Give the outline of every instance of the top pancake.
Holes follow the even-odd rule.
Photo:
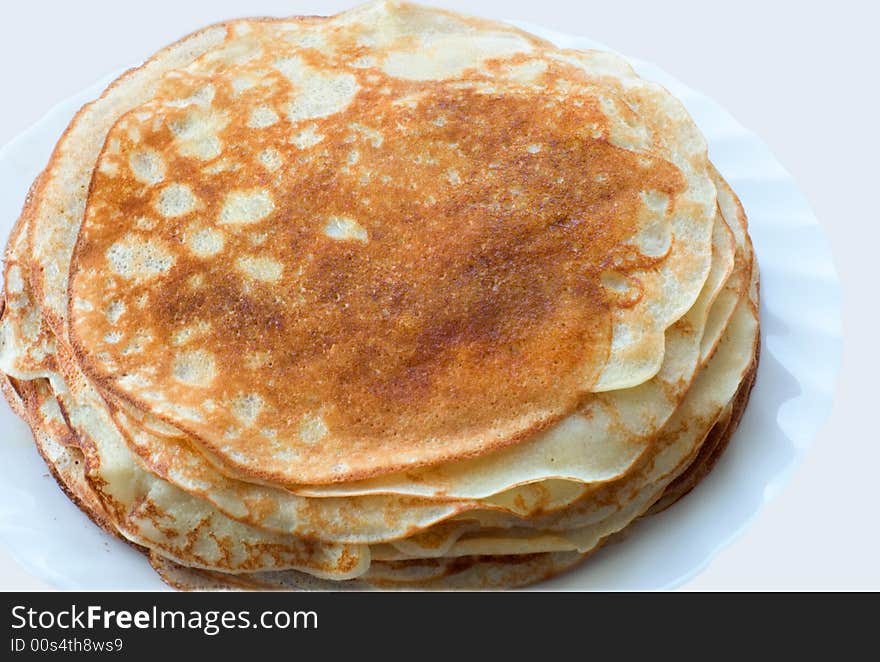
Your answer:
[[[612,90],[578,67],[549,56],[554,49],[511,28],[404,5],[379,4],[320,21],[238,23],[226,29],[225,43],[166,76],[111,129],[97,163],[69,273],[69,336],[86,373],[104,390],[186,431],[215,459],[256,478],[311,484],[338,482],[477,455],[520,441],[572,410],[583,393],[638,384],[653,376],[662,361],[664,330],[692,306],[709,270],[714,191],[705,168],[705,146],[687,139],[689,119],[663,113],[666,93],[644,85]]]

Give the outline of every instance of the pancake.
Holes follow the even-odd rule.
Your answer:
[[[0,318],[0,390],[34,432],[35,445],[62,489],[96,524],[142,551],[172,587],[208,590],[366,590],[489,589],[527,585],[576,565],[639,518],[670,506],[711,470],[739,422],[753,382],[758,348],[758,272],[742,204],[708,159],[706,142],[678,100],[612,54],[565,50],[507,25],[397,2],[375,2],[332,17],[235,20],[187,36],[125,74],[76,115],[34,185],[6,246]]]
[[[646,85],[626,91],[641,103],[639,113],[604,89],[597,89],[582,70],[549,57],[553,48],[503,26],[489,28],[441,17],[430,34],[431,48],[451,49],[467,35],[470,46],[452,71],[445,60],[430,65],[421,49],[430,11],[413,34],[398,5],[386,3],[343,18],[303,23],[257,23],[161,82],[149,103],[134,107],[111,128],[96,168],[69,274],[70,339],[88,376],[117,397],[188,432],[215,461],[255,480],[293,485],[340,482],[478,455],[519,442],[571,410],[586,391],[638,384],[659,370],[665,329],[692,306],[708,275],[715,196],[705,155],[687,114],[652,116],[670,104],[664,91]],[[524,59],[547,68],[527,84],[506,70]],[[261,153],[297,166],[267,171]],[[590,186],[570,172],[594,172]],[[365,55],[363,39],[375,41]]]

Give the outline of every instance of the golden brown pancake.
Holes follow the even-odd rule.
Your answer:
[[[422,57],[394,41],[366,52],[358,38],[370,29],[337,31],[335,19],[290,29],[256,24],[234,42],[233,55],[204,57],[159,85],[150,102],[132,109],[112,127],[96,167],[69,276],[70,338],[85,371],[108,392],[190,433],[214,460],[255,479],[293,484],[338,482],[481,454],[522,440],[572,409],[613,362],[615,346],[634,347],[618,372],[641,362],[642,336],[618,327],[617,310],[672,310],[692,303],[708,272],[708,255],[690,250],[708,246],[712,224],[702,199],[713,200],[706,162],[671,161],[680,136],[651,115],[657,90],[640,91],[638,114],[625,97],[594,85],[582,69],[549,57],[554,50],[510,29],[497,30],[517,51],[480,52],[460,70],[415,76],[399,70],[401,56],[412,65]],[[527,84],[507,70],[537,61],[545,68]],[[662,282],[666,300],[663,307],[645,305]],[[651,328],[650,318],[640,317],[632,328]],[[361,66],[370,54],[385,64]],[[457,40],[467,27],[448,30]]]
[[[33,430],[37,447],[62,489],[100,526],[146,552],[165,581],[182,588],[353,589],[491,588],[524,585],[570,568],[645,513],[665,507],[708,473],[736,426],[753,380],[757,335],[757,274],[743,208],[707,159],[706,142],[679,102],[611,54],[562,50],[510,26],[397,2],[376,2],[333,17],[238,20],[193,33],[120,78],[75,117],[31,191],[7,246],[0,316],[0,389]]]

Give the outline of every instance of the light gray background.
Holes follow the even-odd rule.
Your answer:
[[[744,534],[683,588],[695,590],[735,589],[880,589],[880,518],[877,514],[880,458],[876,382],[870,376],[880,373],[876,270],[880,263],[880,132],[877,127],[880,110],[880,49],[875,31],[880,14],[875,3],[862,0],[812,2],[741,0],[735,3],[692,0],[585,2],[554,0],[471,0],[428,3],[489,17],[527,20],[566,32],[588,35],[623,53],[654,62],[690,86],[711,96],[763,139],[797,179],[829,237],[844,290],[844,360],[832,415],[784,492],[768,505]],[[199,2],[164,0],[136,3],[114,0],[4,2],[0,20],[5,29],[0,45],[0,145],[40,118],[52,105],[112,71],[139,62],[161,46],[211,22],[239,16],[335,13],[353,3],[336,1],[206,0]],[[26,573],[0,549],[0,589],[42,589],[47,585]]]

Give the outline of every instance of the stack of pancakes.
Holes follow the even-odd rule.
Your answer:
[[[528,584],[574,565],[637,518],[671,504],[707,473],[737,425],[753,382],[758,346],[758,279],[745,217],[737,198],[708,161],[706,142],[678,100],[609,53],[564,50],[506,25],[396,2],[380,2],[331,17],[237,20],[193,33],[122,76],[74,118],[32,189],[7,247],[0,356],[7,399],[30,424],[40,452],[63,488],[96,523],[145,551],[164,580],[181,588],[485,588]]]

